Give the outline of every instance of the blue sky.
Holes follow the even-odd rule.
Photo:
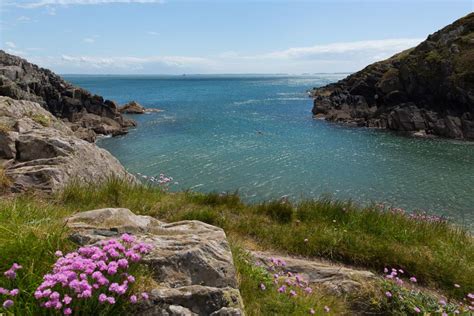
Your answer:
[[[421,0],[377,1],[336,0],[290,1],[186,0],[1,0],[0,47],[8,52],[19,55],[59,73],[130,74],[235,73],[286,73],[347,72],[355,71],[374,61],[386,58],[401,50],[414,46],[431,33],[474,10],[474,0],[425,1]]]

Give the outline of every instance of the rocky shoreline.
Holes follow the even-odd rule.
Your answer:
[[[320,88],[314,88],[309,94],[315,99],[312,111],[315,118],[362,127],[378,128],[404,132],[415,133],[420,136],[433,135],[450,138],[472,140],[474,135],[474,13],[461,18],[450,25],[431,35],[423,42],[416,47],[400,53],[386,60],[372,64],[340,81]]]

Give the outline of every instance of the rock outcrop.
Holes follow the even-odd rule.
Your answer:
[[[69,218],[66,223],[72,231],[71,239],[81,245],[93,244],[102,240],[115,237],[123,233],[130,233],[136,236],[138,240],[153,245],[152,251],[144,257],[144,263],[150,267],[156,287],[149,289],[151,299],[138,305],[135,315],[142,315],[243,315],[243,304],[238,288],[232,256],[224,231],[219,228],[197,221],[183,221],[169,224],[161,222],[149,216],[137,216],[127,209],[113,209],[109,208],[79,213]]]
[[[274,253],[262,252],[251,252],[256,261],[267,267],[271,267],[271,258],[277,258],[285,262],[285,271],[287,271],[298,274],[311,285],[317,285],[325,287],[327,290],[336,295],[355,294],[368,282],[375,280],[377,278],[372,272],[350,268],[328,263],[317,259],[309,259],[297,258],[286,256],[281,256]]]
[[[375,63],[356,73],[336,83],[312,90],[311,94],[314,98],[313,114],[318,118],[359,126],[379,128],[408,132],[418,132],[459,139],[474,139],[474,12],[429,36],[416,47],[398,54],[387,60]]]
[[[135,101],[132,101],[118,108],[120,113],[131,114],[144,114],[145,112],[145,108]]]
[[[80,138],[90,141],[95,141],[96,134],[109,135],[120,135],[126,133],[128,128],[135,125],[133,121],[122,116],[116,103],[109,100],[105,100],[100,96],[94,95],[83,89],[74,86],[49,70],[41,68],[19,57],[8,54],[0,49],[0,95],[10,97],[17,100],[26,100],[38,103],[55,116],[64,120]]]
[[[110,153],[89,142],[79,139],[69,127],[46,110],[39,104],[34,102],[14,100],[7,97],[0,97],[0,164],[11,183],[10,191],[17,192],[28,190],[53,192],[65,187],[72,179],[88,183],[96,183],[114,177],[125,179],[131,181],[136,181]]]

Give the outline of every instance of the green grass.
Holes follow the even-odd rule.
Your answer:
[[[126,207],[138,214],[150,215],[164,221],[194,219],[222,227],[234,244],[248,245],[254,249],[279,251],[290,254],[329,259],[336,262],[351,264],[380,273],[385,266],[404,269],[407,274],[416,276],[420,284],[437,290],[452,298],[461,298],[474,290],[474,243],[470,233],[449,223],[431,223],[415,221],[399,214],[382,213],[375,207],[362,208],[349,202],[342,202],[325,199],[306,201],[293,205],[288,203],[272,202],[250,205],[241,202],[237,194],[202,194],[190,192],[168,193],[153,187],[127,184],[117,180],[111,180],[102,186],[72,184],[62,193],[52,197],[19,196],[0,200],[0,271],[4,271],[14,262],[20,262],[25,268],[19,281],[26,292],[22,294],[16,308],[23,314],[36,314],[27,311],[36,305],[30,295],[39,283],[42,275],[49,270],[54,259],[53,253],[58,249],[66,251],[75,247],[67,240],[67,232],[63,222],[64,217],[75,212],[106,207]],[[302,301],[290,308],[277,297],[254,291],[253,276],[256,272],[245,263],[245,255],[237,255],[235,259],[240,278],[244,301],[256,315],[272,314],[276,304],[282,304],[282,310],[304,310],[311,304],[319,306],[316,301]],[[347,308],[344,304],[333,306],[335,310]],[[380,303],[378,299],[374,299],[373,306]],[[460,284],[461,288],[454,288],[454,283]],[[329,296],[327,304],[332,304]]]

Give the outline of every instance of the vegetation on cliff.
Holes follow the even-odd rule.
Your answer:
[[[416,47],[398,54],[384,61],[374,63],[338,82],[313,90],[311,95],[315,98],[313,110],[313,114],[331,121],[349,123],[354,125],[389,129],[399,131],[422,131],[426,133],[452,138],[474,139],[474,12],[431,35]]]
[[[435,302],[440,295],[459,300],[474,291],[474,244],[470,233],[441,219],[423,215],[410,216],[398,210],[381,209],[377,206],[361,208],[349,202],[341,202],[324,199],[313,201],[305,201],[295,205],[279,202],[250,205],[242,203],[237,195],[201,194],[188,192],[178,193],[168,193],[158,188],[141,185],[134,185],[118,180],[112,180],[104,185],[71,185],[53,197],[43,197],[26,194],[3,199],[0,203],[0,256],[7,259],[0,262],[0,270],[5,271],[14,262],[21,262],[25,272],[19,280],[26,293],[20,296],[17,310],[25,314],[35,314],[35,300],[26,298],[41,281],[41,276],[49,270],[54,260],[54,252],[59,249],[65,252],[72,249],[63,219],[72,213],[103,207],[127,207],[137,214],[150,215],[164,221],[195,219],[224,228],[233,245],[234,258],[240,277],[242,294],[250,316],[272,313],[277,305],[283,311],[302,311],[315,304],[315,298],[332,310],[344,313],[354,308],[359,308],[362,300],[365,310],[394,313],[405,304],[410,311],[416,303],[423,311],[427,302]],[[388,300],[384,293],[386,289],[379,283],[370,286],[357,297],[335,298],[321,290],[307,299],[282,301],[271,291],[259,292],[261,271],[250,265],[245,250],[274,250],[294,255],[325,258],[370,269],[379,274],[386,268],[402,269],[407,275],[415,276],[420,286],[433,288],[440,293],[427,300],[424,294],[407,294],[406,301]]]

